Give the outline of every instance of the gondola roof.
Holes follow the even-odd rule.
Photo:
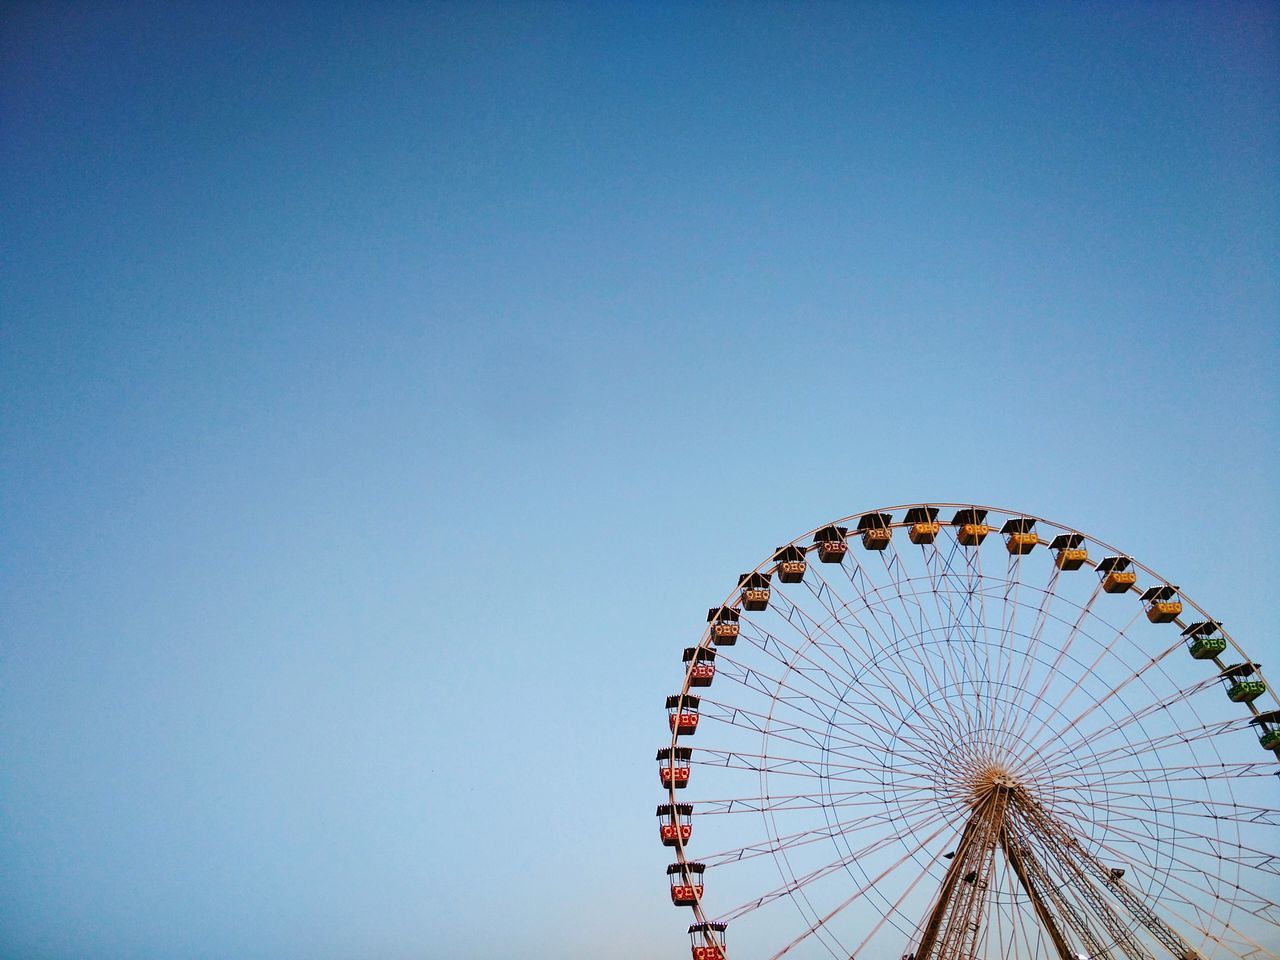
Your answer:
[[[1104,572],[1122,571],[1130,567],[1132,562],[1130,557],[1124,556],[1109,556],[1101,559],[1097,565],[1097,571]]]
[[[937,507],[921,506],[908,508],[904,520],[908,523],[919,523],[932,522],[936,521],[939,511]]]
[[[667,876],[686,873],[701,873],[705,871],[705,864],[698,862],[686,862],[684,863],[674,863],[669,865],[666,869]]]
[[[1037,521],[1033,518],[1025,517],[1015,517],[1006,521],[1002,527],[1000,532],[1004,534],[1023,533],[1031,532],[1034,528]]]
[[[678,694],[666,697],[666,709],[673,709],[681,706],[683,700],[683,707],[694,710],[699,709],[700,701],[698,697],[687,694],[683,695]]]
[[[1254,662],[1243,662],[1226,667],[1219,674],[1219,678],[1235,678],[1248,676],[1254,674],[1257,670],[1261,668],[1261,664]]]

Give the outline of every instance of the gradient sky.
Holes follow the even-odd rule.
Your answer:
[[[1216,611],[1254,658],[1275,658],[1277,363],[1280,358],[1280,17],[1274,4],[297,4],[6,4],[0,98],[0,949],[3,958],[520,958],[688,956],[683,916],[665,902],[653,764],[683,647],[699,636],[705,610],[778,543],[831,519],[882,505],[933,499],[998,504],[1063,521],[1124,548]]]

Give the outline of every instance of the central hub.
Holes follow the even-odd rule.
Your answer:
[[[969,775],[967,784],[970,804],[976,806],[996,791],[1011,791],[1019,786],[1018,780],[1003,765],[987,764]]]

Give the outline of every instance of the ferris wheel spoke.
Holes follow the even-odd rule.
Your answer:
[[[981,576],[975,576],[973,551],[964,549],[957,541],[952,540],[952,548],[943,561],[939,580],[953,585],[943,591],[948,601],[948,613],[961,634],[961,642],[958,647],[964,656],[956,660],[966,679],[976,683],[985,682],[988,678],[986,670],[988,661],[970,655],[980,644],[979,632],[985,633],[981,626],[982,617],[973,597],[981,595]],[[957,571],[955,561],[957,557],[963,560],[964,574]],[[959,609],[950,601],[953,596],[959,597],[961,601]],[[953,653],[957,648],[954,644],[948,647]],[[973,669],[971,674],[968,668],[971,663]]]
[[[1140,614],[1135,614],[1133,619],[1123,628],[1117,631],[1105,647],[1100,650],[1093,662],[1080,672],[1066,693],[1061,696],[1052,711],[1055,716],[1063,712],[1075,694],[1080,691],[1086,678],[1095,676],[1101,665],[1108,660],[1118,659],[1115,654],[1115,647],[1121,640],[1130,641],[1127,632],[1137,621]],[[1060,738],[1117,694],[1133,678],[1132,676],[1118,686],[1114,686],[1103,698],[1088,701],[1088,705],[1083,712],[1064,729],[1046,733],[1056,739]]]
[[[1082,635],[1084,626],[1092,615],[1092,608],[1097,599],[1105,593],[1100,582],[1095,587],[1085,603],[1080,609],[1077,617],[1058,648],[1056,658],[1045,674],[1034,698],[1036,702],[1042,701],[1048,692],[1053,680],[1058,676],[1077,638]],[[1020,738],[1025,737],[1033,718],[1029,713],[1016,728],[1016,735]]]
[[[1108,777],[1117,777],[1108,781],[1107,787],[1118,786],[1147,785],[1155,780],[1162,783],[1179,781],[1208,782],[1226,778],[1236,779],[1249,778],[1275,777],[1276,771],[1274,764],[1266,761],[1246,761],[1232,762],[1222,761],[1215,763],[1211,762],[1170,765],[1157,769],[1158,777],[1153,777],[1151,768],[1141,766],[1119,770],[1108,771]],[[1119,775],[1128,775],[1130,779],[1119,779]]]
[[[975,626],[975,633],[980,629],[983,639],[983,685],[988,693],[980,707],[984,721],[990,729],[995,729],[997,725],[991,694],[993,669],[991,659],[990,621],[986,609],[986,579],[983,574],[982,568],[983,550],[973,549],[964,554],[967,570],[970,596],[977,596],[977,620]]]
[[[1078,735],[1074,740],[1066,740],[1067,733],[1078,728],[1080,724],[1136,680],[1182,646],[1181,642],[1177,642],[1163,651],[1126,677],[1101,698],[1093,701],[1064,728],[1055,732],[1055,737],[1061,745],[1048,755],[1054,759],[1075,748],[1098,737],[1125,727],[1189,699],[1212,685],[1214,678],[1208,678],[1161,700],[1130,709],[1128,713],[1114,719],[1108,718],[1108,722],[1100,729]]]
[[[788,953],[850,905],[865,896],[868,891],[874,888],[907,862],[912,860],[926,846],[949,829],[949,825],[945,823],[892,864],[885,868],[874,878],[862,886],[792,941],[771,956],[770,960],[774,960]]]
[[[767,655],[789,669],[797,659],[803,659],[811,668],[824,674],[832,680],[831,693],[838,697],[841,692],[841,684],[835,677],[844,677],[843,689],[847,690],[859,681],[873,666],[867,661],[854,658],[849,648],[809,614],[784,597],[781,602],[789,606],[798,619],[787,618],[802,635],[808,649],[812,649],[825,658],[835,673],[804,653],[801,647],[786,643],[763,626],[745,618],[748,625],[759,633],[759,637],[748,636]],[[873,697],[872,705],[878,707],[887,715],[892,714],[890,707]],[[844,664],[832,654],[832,647],[836,648],[845,659]]]
[[[1207,916],[1201,899],[1195,899],[1166,884],[1162,904],[1166,913],[1177,921],[1224,946],[1237,956],[1242,957],[1247,956],[1232,949],[1212,931],[1214,926],[1231,931],[1254,947],[1260,946],[1227,921],[1210,911]],[[1236,906],[1257,919],[1274,927],[1280,928],[1280,915],[1276,915],[1276,905],[1267,901],[1260,909],[1252,910],[1242,905]],[[1193,883],[1183,873],[1170,873],[1171,878],[1202,897],[1212,899],[1216,904],[1221,898],[1221,891],[1207,889]],[[1195,919],[1168,906],[1171,901],[1180,903],[1190,908],[1200,919]],[[1187,864],[1187,872],[1192,875],[1204,873],[1199,867]],[[1104,844],[1104,848],[1117,857],[1124,854]],[[1251,892],[1250,897],[1258,897]]]
[[[1202,932],[1207,932],[1210,926],[1216,922],[1227,922],[1222,918],[1217,917],[1216,912],[1205,907],[1206,902],[1217,907],[1223,898],[1224,889],[1232,896],[1233,909],[1247,913],[1261,922],[1280,929],[1280,905],[1269,899],[1234,882],[1224,881],[1215,890],[1198,884],[1193,879],[1203,875],[1203,869],[1178,859],[1179,869],[1169,871],[1169,881],[1163,885],[1160,900],[1175,899],[1191,908],[1201,918],[1199,926]]]
[[[1158,843],[1155,839],[1114,824],[1109,828],[1138,846],[1147,846],[1151,851],[1160,855],[1168,855],[1169,849],[1180,849],[1199,857],[1222,860],[1280,879],[1280,854],[1264,851],[1244,843],[1219,836],[1211,837],[1204,834],[1179,831],[1187,840],[1182,840],[1175,836],[1161,837]],[[1192,839],[1204,842],[1199,846],[1193,846],[1185,841]]]
[[[930,621],[925,605],[921,602],[917,585],[917,578],[903,575],[904,561],[893,544],[881,554],[881,559],[894,587],[894,593],[908,622],[912,621],[913,610],[917,616],[913,635],[922,639],[942,628]],[[951,722],[946,725],[955,728],[964,722],[951,699],[941,695],[948,685],[943,677],[938,675],[933,658],[922,654],[916,660],[927,677],[930,687],[929,704],[936,714],[938,703],[942,704]],[[939,723],[947,723],[947,719],[938,714]],[[910,604],[905,589],[904,585],[910,588]],[[932,593],[936,602],[938,595],[935,589]]]
[[[774,703],[780,702],[780,691],[786,690],[795,694],[797,702],[807,701],[832,711],[830,718],[821,717],[821,722],[827,722],[853,740],[860,739],[847,723],[835,721],[834,716],[844,716],[873,731],[881,733],[886,739],[875,744],[876,749],[888,750],[888,743],[895,735],[893,731],[845,700],[840,700],[841,692],[835,692],[816,680],[813,674],[822,672],[824,668],[816,664],[809,673],[791,668],[788,677],[799,677],[823,695],[819,697],[806,689],[802,689],[785,679],[766,674],[762,671],[740,665],[726,656],[723,661],[741,668],[741,674],[729,676],[756,692],[773,698]],[[791,708],[814,719],[820,719],[820,716],[792,704]],[[794,668],[794,661],[777,660],[783,667]],[[889,715],[888,707],[882,707],[882,715]],[[838,699],[832,700],[826,699],[828,694]],[[864,688],[863,695],[871,699]],[[871,705],[878,705],[878,700]]]
[[[818,809],[837,809],[853,807],[873,807],[881,810],[886,804],[883,797],[860,788],[855,790],[817,793],[777,794],[696,800],[698,817],[734,814],[782,813],[796,811]]]
[[[918,885],[930,875],[927,871],[921,871],[906,887],[903,891],[887,910],[881,912],[880,918],[854,950],[850,953],[850,957],[857,957],[862,950],[874,939],[886,923],[890,922],[892,917],[903,916],[902,906]]]
[[[861,859],[868,858],[899,842],[898,835],[885,835],[848,854],[789,881],[718,916],[718,920],[725,922],[734,920],[820,880]],[[932,834],[904,853],[880,874],[876,881],[882,880],[904,864],[912,860],[922,849],[948,829],[948,824],[943,823]],[[851,901],[871,889],[872,884],[866,884]],[[943,816],[940,812],[923,825],[928,826]]]
[[[853,685],[857,678],[849,676],[849,682],[841,691],[839,684],[823,665],[817,663],[800,650],[770,635],[774,650],[765,652],[774,660],[822,689],[824,696],[828,693],[836,697],[843,697]],[[884,672],[884,668],[868,663],[866,667],[868,673],[874,673],[896,697],[893,706],[885,702],[874,694],[864,678],[858,685],[860,694],[870,707],[879,709],[883,717],[896,719],[904,729],[914,732],[916,723],[908,719],[912,712],[903,707],[904,700],[898,690],[898,684]],[[802,659],[815,671],[827,677],[831,682],[831,688],[827,689],[794,665]],[[865,713],[855,711],[855,719],[869,724],[891,738],[897,735],[893,730],[875,722]],[[821,651],[837,668],[841,667],[819,639],[810,634],[806,633],[810,648]],[[841,700],[839,711],[851,712],[846,699]],[[836,639],[835,643],[848,655],[848,651]],[[828,700],[824,705],[833,706]]]
[[[992,682],[990,653],[991,645],[985,623],[985,599],[988,591],[995,588],[996,583],[988,584],[981,575],[980,558],[975,559],[976,550],[962,547],[954,540],[952,550],[947,556],[940,582],[953,584],[953,588],[942,590],[947,600],[947,614],[961,630],[960,642],[951,641],[947,650],[953,654],[958,650],[961,655],[952,659],[958,664],[963,686],[989,690]],[[965,575],[957,573],[954,566],[956,555],[964,559]],[[984,723],[991,723],[992,717],[989,710],[980,709],[977,713]],[[952,596],[959,596],[962,601],[958,609],[952,601]],[[982,656],[978,657],[978,649],[982,649]],[[1001,592],[1007,584],[1001,584]]]
[[[1250,804],[1243,804],[1230,800],[1220,800],[1205,796],[1192,797],[1165,795],[1155,798],[1147,791],[1132,791],[1110,790],[1110,795],[1114,797],[1132,798],[1154,803],[1157,798],[1165,806],[1155,807],[1133,807],[1156,814],[1166,813],[1181,816],[1204,818],[1217,822],[1228,821],[1241,825],[1255,825],[1273,827],[1280,827],[1280,809]],[[1215,814],[1214,810],[1224,811]]]
[[[737,669],[737,673],[727,672],[728,677],[762,696],[776,700],[783,689],[794,694],[798,703],[807,699],[814,704],[831,711],[831,719],[822,718],[824,722],[829,722],[851,737],[856,737],[853,731],[833,719],[838,715],[845,715],[867,728],[891,737],[893,732],[876,721],[874,717],[858,709],[856,705],[840,702],[841,692],[831,675],[820,665],[813,665],[806,670],[793,668],[800,655],[798,651],[791,661],[773,654],[769,657],[789,671],[786,676],[798,678],[821,694],[816,696],[810,689],[797,687],[794,682],[739,663],[727,656],[722,656],[721,661]],[[819,681],[816,677],[825,675],[832,682],[830,686]],[[821,716],[810,711],[801,711],[816,720]],[[887,708],[882,708],[882,714],[887,713]],[[813,663],[805,657],[804,663]],[[878,745],[882,748],[886,745],[882,742]],[[827,699],[828,695],[836,699]]]
[[[689,763],[695,766],[744,770],[763,774],[810,778],[845,783],[862,783],[886,789],[885,779],[864,779],[850,774],[879,770],[883,772],[893,771],[899,775],[892,789],[927,789],[928,779],[924,774],[903,775],[889,767],[861,763],[851,764],[837,764],[810,759],[700,747],[695,750]],[[913,781],[919,782],[919,787],[902,786]]]
[[[912,624],[912,609],[908,604],[903,588],[904,583],[911,584],[911,579],[901,577],[903,563],[891,541],[885,549],[878,552],[883,568],[892,588],[892,597],[902,609],[909,628],[903,626],[888,601],[890,598],[887,591],[878,587],[869,595],[875,598],[875,604],[867,603],[866,610],[884,633],[883,625],[879,623],[879,612],[888,617],[893,627],[892,635],[898,645],[909,638],[921,636],[925,626],[923,607],[917,600],[914,605],[921,618],[918,622]],[[920,657],[915,661],[928,682],[926,690],[917,684],[917,690],[926,701],[932,704],[935,699],[931,694],[943,687],[941,681],[937,676],[928,657]]]
[[[771,854],[839,836],[847,838],[869,827],[886,825],[900,819],[905,823],[911,823],[913,814],[929,809],[931,805],[930,798],[921,798],[903,805],[901,808],[883,809],[876,813],[847,820],[838,820],[829,824],[780,836],[771,836],[761,841],[701,856],[701,861],[709,867],[728,865],[765,854]],[[927,822],[927,817],[920,822]]]
[[[1129,715],[1133,718],[1122,724],[1118,721],[1076,742],[1076,750],[1065,747],[1045,758],[1045,765],[1052,764],[1056,770],[1063,774],[1105,770],[1107,764],[1113,761],[1134,759],[1149,752],[1169,747],[1188,746],[1202,740],[1209,740],[1236,730],[1245,730],[1249,724],[1249,718],[1243,717],[1206,723],[1153,735],[1137,741],[1129,741],[1079,756],[1088,758],[1083,762],[1071,765],[1059,761],[1059,757],[1075,756],[1080,748],[1092,741],[1096,742],[1107,735],[1122,730],[1127,724],[1143,718],[1145,711]]]
[[[1038,659],[1044,630],[1051,621],[1050,612],[1060,571],[1056,565],[1051,567],[1050,583],[1041,591],[1041,597],[1030,634],[1025,637],[1027,641],[1025,649],[1020,658],[1020,664],[1017,678],[1013,685],[1016,690],[1027,691]],[[1015,724],[1011,724],[1002,742],[1002,746],[1009,748],[1015,741]]]
[[[874,763],[874,757],[887,756],[899,764],[912,761],[902,757],[881,743],[865,738],[855,738],[853,729],[806,710],[796,704],[789,703],[787,712],[781,717],[774,717],[754,711],[733,707],[703,699],[700,708],[700,718],[756,734],[766,734],[769,740],[776,740],[813,749],[866,765]],[[826,725],[826,729],[821,729],[797,722],[789,716],[792,712]],[[945,759],[940,752],[925,753],[937,763]],[[792,734],[804,734],[800,738]]]
[[[957,659],[953,654],[945,658],[931,658],[922,651],[914,661],[928,682],[928,689],[923,692],[923,702],[942,726],[954,731],[969,721],[961,710],[957,710],[955,702],[941,693],[957,681],[947,679],[947,665],[951,667],[951,675],[955,677],[969,677],[968,658]],[[893,595],[904,610],[904,615],[910,622],[913,609],[919,615],[919,625],[913,634],[923,644],[927,636],[938,634],[948,638],[951,631],[946,625],[955,619],[943,616],[936,577],[929,571],[934,605],[940,615],[936,624],[931,621],[925,605],[920,602],[914,579],[895,578]],[[903,566],[901,556],[892,545],[881,556],[887,571]],[[911,605],[902,587],[903,583],[911,585]],[[930,543],[927,548],[935,555],[938,549]],[[884,603],[883,596],[877,594],[877,603]],[[942,671],[941,677],[934,665],[934,659]],[[892,550],[892,557],[883,556]]]
[[[1202,905],[1196,900],[1191,900],[1179,893],[1166,882],[1164,888],[1165,895],[1164,906],[1166,913],[1178,920],[1180,923],[1187,924],[1199,932],[1208,933],[1207,928],[1202,924],[1184,914],[1179,913],[1175,910],[1172,910],[1168,904],[1170,899],[1174,899],[1189,905],[1197,915],[1203,915]],[[1186,879],[1170,872],[1165,873],[1171,878],[1177,879],[1191,887],[1198,892],[1212,898],[1216,902],[1221,899],[1221,895],[1220,891],[1204,890],[1204,887],[1199,887]],[[1114,857],[1123,861],[1126,855],[1125,851],[1117,850],[1115,846],[1102,842],[1101,849]],[[1150,846],[1156,843],[1151,837],[1139,835],[1131,835],[1134,846]],[[1112,880],[1116,887],[1116,891],[1112,891],[1121,901],[1125,901],[1124,897],[1119,897],[1119,888],[1126,886],[1113,871],[1111,874]],[[1060,833],[1065,827],[1060,823],[1050,829],[1046,835],[1041,835],[1042,840],[1055,836],[1055,833]],[[1060,856],[1069,848],[1058,840],[1052,840],[1052,846],[1056,846]],[[1084,852],[1078,837],[1073,840],[1069,840],[1069,844],[1074,846],[1076,850]],[[1211,922],[1221,923],[1225,928],[1230,926],[1221,919],[1210,913],[1210,918]],[[1032,808],[1029,812],[1033,814],[1033,819],[1042,819],[1043,815],[1042,809],[1038,814],[1036,809]],[[1146,902],[1147,897],[1141,893],[1134,893],[1135,901],[1140,902]],[[1134,914],[1134,915],[1145,924],[1151,925],[1143,915],[1141,910]],[[1115,823],[1111,825],[1115,832],[1126,833],[1123,828],[1117,827]],[[1197,865],[1192,864],[1188,864],[1189,869],[1193,872],[1198,872]],[[1161,849],[1160,856],[1167,856],[1167,852]],[[1079,864],[1072,864],[1077,873],[1079,869]],[[1220,838],[1216,841],[1220,846],[1224,841]],[[1151,909],[1148,905],[1147,908],[1142,908],[1151,914]],[[1126,909],[1134,910],[1136,908],[1130,908],[1126,903]],[[1105,869],[1100,866],[1096,869],[1100,870]],[[1174,933],[1174,939],[1178,938]],[[1223,859],[1220,854],[1216,855]]]
[[[850,630],[845,618],[841,618],[841,608],[847,613],[847,619],[871,636],[879,637],[882,646],[892,649],[897,639],[892,632],[887,632],[876,618],[875,612],[869,605],[861,612],[853,610],[847,601],[839,610],[828,598],[841,596],[819,571],[815,578],[821,582],[816,590],[810,584],[810,592],[817,599],[832,622],[839,624],[841,632],[854,648],[858,647],[857,639]],[[860,661],[860,666],[865,670],[879,675],[894,696],[895,711],[881,704],[887,714],[905,717],[911,713],[913,704],[899,691],[903,683],[916,691],[920,701],[927,702],[932,699],[910,671],[901,672],[896,681],[885,674],[884,658],[866,657]],[[863,611],[871,618],[875,628],[874,632],[862,619]],[[824,627],[818,627],[838,643],[835,633]]]

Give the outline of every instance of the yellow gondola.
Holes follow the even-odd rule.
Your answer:
[[[1087,549],[1083,546],[1084,537],[1079,533],[1060,534],[1050,543],[1050,548],[1054,553],[1054,563],[1060,570],[1071,571],[1080,569],[1086,561],[1088,557]]]
[[[938,509],[933,507],[912,507],[906,512],[905,521],[909,525],[908,536],[911,542],[918,545],[932,544],[940,530],[940,524],[937,520]]]
[[[1038,535],[1034,529],[1036,521],[1032,518],[1024,517],[1010,518],[1001,528],[1001,532],[1006,538],[1006,548],[1010,554],[1019,556],[1027,554],[1040,542]]]
[[[1177,599],[1177,586],[1167,585],[1152,587],[1143,592],[1142,599],[1147,605],[1146,612],[1150,622],[1160,624],[1173,622],[1181,613],[1183,608],[1181,601]]]
[[[1103,590],[1108,593],[1116,594],[1128,592],[1136,584],[1136,572],[1131,569],[1131,559],[1123,556],[1111,556],[1101,559],[1096,568],[1099,575],[1102,579]]]
[[[984,509],[974,508],[966,508],[957,511],[951,522],[953,526],[958,529],[957,538],[962,545],[973,547],[979,546],[992,529],[985,521],[988,511]]]

